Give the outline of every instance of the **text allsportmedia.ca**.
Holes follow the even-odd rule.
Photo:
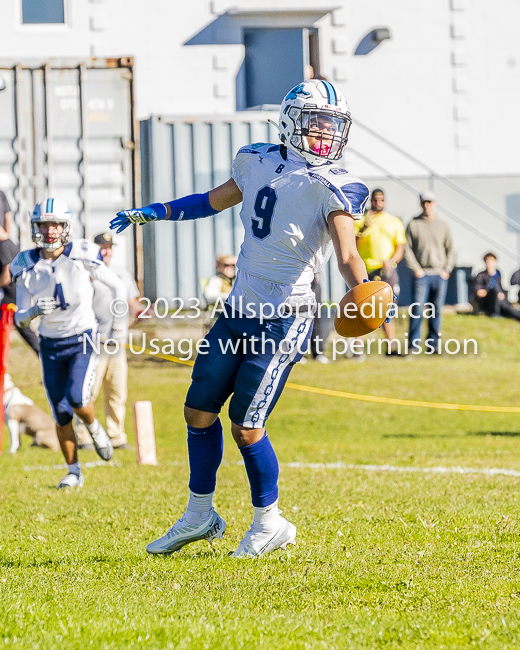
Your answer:
[[[260,323],[277,318],[310,317],[328,319],[334,317],[339,309],[339,302],[317,303],[312,301],[295,304],[283,303],[276,306],[268,302],[257,304],[244,301],[242,297],[231,296],[225,300],[220,297],[205,310],[213,320],[230,308],[241,313],[247,318],[258,318]],[[394,303],[386,305],[379,300],[372,300],[359,306],[353,303],[346,304],[342,311],[344,317],[351,319],[360,317],[365,318],[408,318],[435,318],[435,306],[431,303],[413,303],[407,306],[401,307]],[[197,298],[191,298],[187,301],[178,297],[170,299],[160,297],[153,303],[147,297],[142,297],[138,299],[143,305],[143,310],[137,315],[137,321],[145,321],[152,318],[179,320],[185,319],[194,320],[202,315],[201,301]],[[125,299],[114,299],[110,305],[110,314],[118,319],[129,314],[129,305]]]

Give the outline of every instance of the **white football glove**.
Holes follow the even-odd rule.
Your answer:
[[[28,309],[17,311],[14,317],[14,322],[17,327],[29,327],[29,323],[38,316],[45,316],[52,313],[58,306],[56,299],[51,296],[46,296],[43,298],[38,298],[35,305]]]
[[[45,296],[47,297],[38,298],[36,303],[29,309],[25,310],[21,310],[15,313],[14,320],[17,327],[23,328],[28,327],[31,321],[38,316],[47,315],[53,312],[57,308],[58,304],[54,297],[50,296]]]
[[[53,312],[58,306],[58,304],[55,298],[51,296],[39,298],[38,299],[35,306],[37,309],[37,315],[47,315]]]

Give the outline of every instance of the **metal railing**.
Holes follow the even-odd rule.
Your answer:
[[[514,251],[489,235],[489,234],[462,217],[443,204],[437,201],[437,209],[442,212],[478,236],[493,244],[504,253],[516,260],[520,259],[520,254]],[[384,167],[377,163],[367,156],[349,146],[349,151],[378,169],[390,179],[415,194],[418,193],[417,189],[411,184],[402,178],[393,174]]]
[[[520,224],[484,201],[455,182],[443,175],[436,172],[423,162],[397,145],[356,119],[356,125],[406,158],[427,172],[432,177],[444,183],[469,200],[517,231],[520,232]],[[519,255],[515,253],[515,258]],[[353,149],[349,148],[350,152]],[[368,162],[373,163],[367,159]]]

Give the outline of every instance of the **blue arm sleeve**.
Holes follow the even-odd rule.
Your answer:
[[[213,209],[209,201],[209,192],[202,194],[194,194],[163,204],[156,203],[149,206],[154,209],[160,219],[166,219],[166,204],[171,210],[171,214],[168,220],[176,221],[187,220],[191,220],[208,217],[216,214],[220,211]]]

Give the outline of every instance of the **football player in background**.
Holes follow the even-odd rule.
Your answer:
[[[305,351],[316,306],[311,286],[314,275],[328,260],[334,247],[342,276],[351,288],[367,280],[366,268],[356,249],[354,221],[362,216],[368,196],[367,185],[336,164],[347,142],[351,119],[345,99],[331,83],[314,79],[292,88],[281,104],[279,123],[281,145],[258,143],[241,148],[232,165],[232,179],[205,194],[194,194],[168,203],[120,212],[110,225],[120,231],[132,224],[159,220],[176,221],[208,217],[242,202],[241,217],[246,233],[237,263],[238,273],[224,310],[207,336],[208,349],[197,356],[185,405],[190,468],[189,499],[185,513],[164,536],[148,545],[148,553],[169,554],[196,540],[222,538],[226,525],[212,507],[216,476],[223,454],[222,426],[218,415],[227,398],[231,396],[229,408],[233,436],[243,457],[250,485],[254,511],[252,524],[234,553],[235,557],[259,556],[295,542],[296,527],[281,516],[278,507],[278,461],[264,426],[281,393],[292,368]]]
[[[76,441],[72,426],[73,413],[77,414],[84,422],[91,436],[98,455],[107,462],[113,456],[113,447],[105,431],[95,416],[94,406],[90,396],[98,358],[88,337],[94,341],[97,325],[93,307],[93,289],[92,280],[96,279],[110,287],[116,299],[124,299],[126,295],[122,281],[102,263],[99,246],[84,239],[69,241],[71,230],[71,211],[62,200],[50,198],[37,203],[31,217],[32,236],[36,248],[20,252],[10,264],[10,271],[16,283],[16,302],[18,309],[14,318],[18,327],[27,327],[34,318],[40,316],[39,331],[42,380],[56,425],[59,442],[68,467],[68,473],[59,483],[58,488],[83,486],[83,478],[77,456]],[[115,321],[111,338],[119,338],[121,329]]]

